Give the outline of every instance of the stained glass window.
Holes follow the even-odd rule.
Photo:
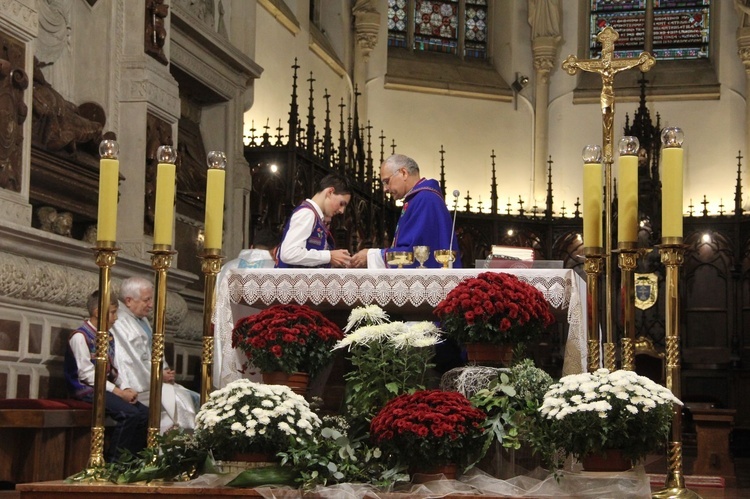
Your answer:
[[[410,4],[409,0],[388,0],[388,46],[408,48],[418,51],[445,53],[483,59],[487,57],[487,48],[488,28],[487,23],[488,11],[487,0],[451,0],[445,1],[413,0],[413,10],[409,9]],[[408,32],[413,26],[413,36]],[[410,35],[413,40],[410,44]]]
[[[407,11],[408,0],[388,0],[388,29],[389,33],[388,40],[388,46],[401,47],[407,47],[407,24],[408,20],[406,11]]]
[[[654,0],[652,33],[652,53],[659,60],[685,60],[707,58],[709,54],[709,38],[710,0]],[[635,57],[644,50],[647,33],[646,26],[646,0],[591,0],[590,23],[590,56],[594,58],[599,56],[601,47],[596,40],[597,35],[605,26],[611,26],[619,33],[619,38],[615,45],[615,57]]]
[[[486,58],[487,38],[487,6],[486,1],[467,2],[466,7],[466,16],[465,53],[467,57],[478,58],[482,59]]]

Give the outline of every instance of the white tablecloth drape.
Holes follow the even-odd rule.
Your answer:
[[[398,311],[405,315],[410,314],[419,319],[427,319],[432,309],[462,280],[486,271],[511,273],[540,290],[552,306],[558,319],[567,320],[568,334],[564,356],[563,375],[583,372],[586,365],[586,293],[584,281],[571,269],[387,269],[381,270],[359,269],[234,269],[229,271],[227,278],[218,284],[214,318],[215,356],[214,381],[218,387],[242,376],[238,369],[244,357],[231,349],[231,333],[235,321],[247,315],[248,309],[261,309],[279,303],[307,304],[321,310],[334,309],[350,309],[363,305],[376,304],[389,311]]]

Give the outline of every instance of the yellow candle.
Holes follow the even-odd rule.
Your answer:
[[[164,245],[171,246],[172,242],[172,238],[174,214],[175,190],[176,168],[174,164],[168,163],[158,163],[157,168],[156,199],[155,204],[154,238],[153,245]]]
[[[583,227],[584,247],[602,247],[602,235],[601,231],[602,223],[602,210],[603,206],[602,195],[602,163],[584,163],[583,182]]]
[[[97,241],[116,242],[117,215],[119,172],[119,161],[115,158],[103,158],[100,160],[99,181],[99,193],[97,227]]]
[[[207,172],[206,205],[205,210],[205,239],[204,248],[221,249],[222,245],[223,216],[224,202],[225,170],[217,168],[210,168]]]
[[[618,242],[637,242],[638,224],[638,158],[634,155],[621,155],[619,158],[619,170],[618,175],[619,179],[618,206]]]
[[[680,147],[670,147],[662,149],[662,238],[682,238],[683,234],[683,218],[682,214],[683,196],[683,149]]]

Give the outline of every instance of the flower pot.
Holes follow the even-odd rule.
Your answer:
[[[617,449],[609,449],[601,453],[591,454],[580,459],[584,471],[609,472],[626,471],[632,468],[632,464],[631,460],[624,457],[621,450]]]
[[[500,345],[488,343],[469,343],[465,345],[468,360],[471,364],[494,367],[501,366],[509,366],[513,358],[513,346],[509,344],[502,344]]]
[[[217,461],[217,465],[220,466],[224,473],[238,473],[252,469],[276,465],[278,461],[272,454],[264,453],[235,453],[229,460],[223,461]]]
[[[447,479],[456,479],[458,468],[456,464],[446,464],[444,465],[421,466],[417,465],[411,466],[409,471],[412,479],[412,483],[426,483],[434,480]]]
[[[264,383],[269,384],[284,385],[289,387],[297,394],[304,396],[306,393],[309,381],[309,373],[295,372],[290,374],[280,371],[274,371],[272,372],[262,372],[262,378]]]

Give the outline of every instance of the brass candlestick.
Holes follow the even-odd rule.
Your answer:
[[[602,248],[586,248],[587,252],[584,267],[586,274],[588,311],[587,324],[587,347],[588,371],[593,372],[600,368],[599,317],[599,283],[602,270],[603,261]]]
[[[666,266],[666,285],[665,320],[667,361],[666,372],[666,387],[679,399],[681,395],[680,346],[679,317],[679,268],[684,261],[684,254],[685,248],[682,242],[682,238],[663,238],[664,244],[660,245],[661,262]],[[652,497],[657,498],[701,498],[698,494],[686,488],[683,474],[682,449],[682,415],[681,406],[674,404],[671,428],[671,437],[667,453],[668,469],[664,488],[654,493]]]
[[[621,272],[621,282],[623,301],[623,337],[621,340],[621,351],[622,357],[621,361],[622,369],[627,370],[634,370],[635,366],[635,300],[634,271],[637,266],[637,261],[638,253],[635,243],[620,243],[618,259]]]
[[[202,362],[200,402],[202,406],[207,400],[212,387],[212,370],[214,354],[214,339],[212,323],[212,319],[215,307],[217,275],[220,271],[223,259],[220,249],[205,249],[203,255],[201,255],[201,268],[204,275],[204,296]]]
[[[154,301],[154,319],[151,360],[151,371],[149,405],[149,425],[147,437],[148,448],[156,447],[160,428],[161,400],[163,369],[166,299],[166,282],[167,270],[171,265],[173,255],[177,253],[171,249],[171,245],[163,244],[155,244],[150,252],[152,254],[151,265],[155,272]]]
[[[99,284],[98,321],[96,339],[95,381],[94,385],[93,412],[91,435],[90,454],[88,465],[88,469],[102,468],[106,464],[103,455],[105,427],[104,427],[106,380],[106,369],[110,326],[109,322],[111,267],[115,265],[117,249],[114,241],[97,241],[97,245],[94,249],[96,264],[99,268]]]

